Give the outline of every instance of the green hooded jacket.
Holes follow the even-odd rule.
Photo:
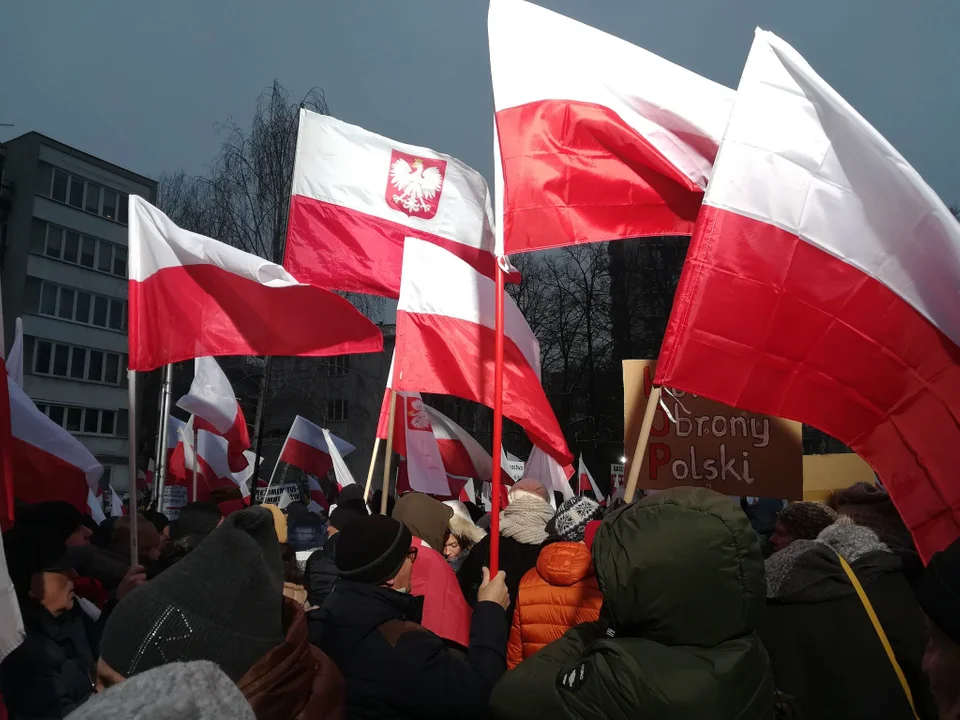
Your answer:
[[[774,716],[774,689],[768,655],[754,630],[765,603],[764,565],[757,539],[744,513],[727,498],[709,490],[678,488],[649,497],[613,512],[599,528],[593,548],[596,572],[604,598],[603,623],[579,625],[502,677],[491,697],[491,717],[506,720],[623,719],[717,720],[771,720]]]

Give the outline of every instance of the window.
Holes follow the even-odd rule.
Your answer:
[[[86,191],[85,210],[95,214],[99,214],[100,208],[100,186],[90,182],[86,182]]]
[[[103,377],[104,357],[104,353],[97,350],[90,350],[88,374],[91,380],[98,380]]]
[[[80,234],[72,231],[66,231],[65,236],[63,257],[64,261],[76,264],[79,260]]]
[[[69,189],[68,202],[71,206],[78,208],[83,208],[84,185],[84,181],[76,176],[71,176]]]
[[[344,356],[327,357],[327,375],[332,376],[342,376],[347,374],[349,370],[349,356]]]
[[[49,374],[53,347],[52,343],[45,341],[38,340],[36,344],[35,360],[34,365],[34,373],[45,374]]]
[[[86,292],[77,291],[76,296],[76,310],[75,319],[79,322],[90,324],[90,318],[91,294]]]
[[[116,415],[115,411],[109,410],[100,410],[100,428],[99,432],[102,434],[115,435],[115,421]]]
[[[111,384],[117,384],[119,379],[119,355],[112,353],[108,353],[106,356],[106,365],[105,382]]]
[[[92,238],[84,236],[82,240],[80,259],[80,265],[90,268],[94,268],[94,261],[96,241]]]
[[[60,290],[60,297],[58,309],[58,317],[65,319],[74,319],[74,314],[75,310],[74,306],[75,294],[73,290],[61,287]]]
[[[38,404],[38,409],[48,415],[51,420],[72,432],[80,432],[92,434],[126,436],[121,434],[120,421],[127,418],[127,410],[110,410],[69,406]],[[110,467],[105,465],[105,471]]]
[[[128,195],[125,193],[120,193],[119,198],[118,216],[117,218],[120,223],[127,224],[128,220]]]
[[[127,275],[127,252],[126,248],[118,246],[114,248],[113,270],[113,274],[123,277]]]
[[[65,415],[65,408],[62,406],[50,406],[49,411],[49,416],[51,420],[58,424],[62,426],[64,421]]]
[[[79,432],[81,427],[83,409],[76,407],[66,408],[66,423],[65,427],[68,431],[75,432]]]
[[[328,402],[327,417],[327,422],[336,422],[348,420],[348,404],[346,400],[333,400]]]
[[[55,344],[52,375],[65,376],[67,375],[69,356],[69,346],[65,345]]]
[[[97,269],[106,272],[110,272],[112,267],[113,245],[102,241],[98,243],[99,248]]]
[[[121,331],[124,329],[123,322],[123,318],[124,302],[117,300],[112,300],[110,304],[109,327],[114,330]]]
[[[86,363],[87,350],[79,347],[73,347],[71,350],[70,373],[70,378],[81,379],[85,379]]]
[[[47,315],[55,315],[56,311],[57,297],[57,286],[47,283],[42,284],[40,307],[40,313]]]
[[[118,386],[122,378],[122,372],[126,364],[125,355],[58,343],[36,338],[32,364],[34,374],[59,376]]]
[[[39,314],[46,315],[122,332],[125,328],[126,303],[122,300],[110,298],[61,286],[45,281],[39,281],[35,278],[28,278],[26,297],[28,303],[32,302],[36,294],[36,284],[40,284]],[[28,304],[27,308],[34,308],[33,304]]]
[[[102,215],[108,219],[117,220],[116,210],[117,212],[117,192],[104,187],[103,192],[103,204]]]
[[[101,327],[105,327],[107,323],[107,307],[108,303],[107,299],[101,296],[96,296],[94,299],[93,325]]]
[[[60,170],[54,170],[52,183],[51,198],[60,202],[66,202],[68,180],[69,176],[64,172]]]
[[[88,409],[87,408],[84,413],[83,432],[88,433],[99,433],[99,420],[100,422],[99,412]]]
[[[47,256],[59,259],[62,251],[62,229],[54,226],[48,226],[45,250]]]

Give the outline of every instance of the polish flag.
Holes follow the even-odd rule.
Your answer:
[[[492,204],[484,177],[455,158],[424,148],[400,143],[336,119],[301,108],[284,265],[298,280],[321,287],[398,298],[404,237],[417,237],[445,248],[491,278],[495,276]]]
[[[571,465],[562,465],[544,450],[534,445],[525,464],[523,478],[538,480],[549,492],[551,505],[556,506],[554,492],[559,492],[565,500],[572,498],[574,494],[569,481],[575,471]]]
[[[194,415],[194,427],[198,430],[205,430],[223,437],[228,441],[230,470],[238,473],[248,465],[244,453],[251,445],[246,421],[229,380],[213,357],[197,357],[195,361],[195,375],[188,394],[179,399],[176,404],[180,408]]]
[[[593,491],[595,499],[598,503],[602,501],[605,496],[598,488],[581,455],[579,461],[578,477],[579,479],[579,493],[582,494],[587,491]]]
[[[167,216],[141,198],[131,195],[129,214],[129,369],[142,372],[168,364],[202,356],[255,355],[324,356],[382,351],[382,336],[378,328],[343,298],[320,288],[300,284],[284,268],[215,240],[178,228]]]
[[[281,449],[280,461],[293,465],[317,477],[324,477],[333,467],[333,460],[322,428],[298,415],[295,419]],[[354,446],[338,437],[330,434],[334,446],[342,458],[355,450]]]
[[[503,184],[503,248],[498,255],[573,244],[656,235],[691,234],[734,97],[733,91],[615,37],[522,0],[490,0],[488,27],[495,111],[495,125]]]
[[[314,476],[310,475],[308,478],[308,486],[309,494],[311,498],[311,502],[326,511],[329,509],[329,502],[318,481]]]
[[[181,431],[185,431],[186,427],[186,423],[169,414],[167,421],[166,472],[169,480],[170,475],[171,459],[180,441]]]
[[[207,500],[211,491],[220,487],[234,485],[242,489],[246,489],[246,482],[253,473],[253,453],[248,451],[244,459],[248,461],[244,469],[238,472],[232,472],[229,460],[229,446],[227,440],[220,435],[203,430],[196,430],[196,453],[194,449],[194,431],[196,418],[194,415],[180,430],[180,439],[170,460],[169,474],[176,480],[172,483],[192,487],[194,462],[196,461],[198,480],[198,499]]]
[[[404,250],[402,286],[397,312],[394,387],[400,391],[415,391],[453,395],[493,407],[495,325],[494,320],[496,284],[438,246],[408,237]],[[539,343],[513,300],[505,296],[504,323],[503,414],[523,427],[531,439],[564,463],[569,463],[572,458],[560,427],[541,385]]]
[[[867,460],[884,483],[925,560],[960,535],[960,485],[956,471],[960,432],[960,319],[957,309],[957,289],[960,285],[960,226],[943,203],[901,155],[788,45],[769,32],[758,30],[741,79],[736,101],[683,271],[657,369],[655,383],[695,393],[744,409],[812,424],[845,443]]]
[[[411,488],[416,491],[436,495],[449,496],[451,491],[444,465],[430,419],[419,393],[404,394],[402,396],[404,412],[400,418],[405,437],[404,451]]]
[[[88,450],[73,436],[39,410],[33,402],[13,379],[8,377],[6,385],[9,396],[9,409],[11,440],[8,453],[6,447],[1,448],[5,466],[8,457],[13,477],[13,496],[27,503],[34,503],[57,500],[67,501],[82,512],[86,512],[89,491],[96,493],[103,468]],[[8,513],[13,511],[11,501]]]

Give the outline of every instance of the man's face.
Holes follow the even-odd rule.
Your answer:
[[[776,551],[779,551],[789,546],[794,540],[787,529],[782,522],[777,522],[773,533],[770,538],[770,541]]]
[[[62,570],[64,571],[34,573],[32,577],[29,595],[40,603],[55,617],[71,609],[74,604],[74,588],[72,580],[76,575],[73,570]]]
[[[66,547],[82,547],[90,544],[93,533],[89,528],[84,525],[80,525],[66,540],[65,543]]]
[[[392,578],[383,583],[383,586],[401,592],[409,592],[411,585],[413,564],[416,560],[418,552],[417,547],[412,547],[407,551],[407,555],[398,573]]]

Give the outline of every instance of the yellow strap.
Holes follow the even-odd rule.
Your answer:
[[[838,554],[839,561],[860,599],[863,606],[866,611],[881,642],[889,660],[899,680],[915,718],[919,720],[915,707],[911,691],[886,635],[870,601],[857,577],[845,559]]]

